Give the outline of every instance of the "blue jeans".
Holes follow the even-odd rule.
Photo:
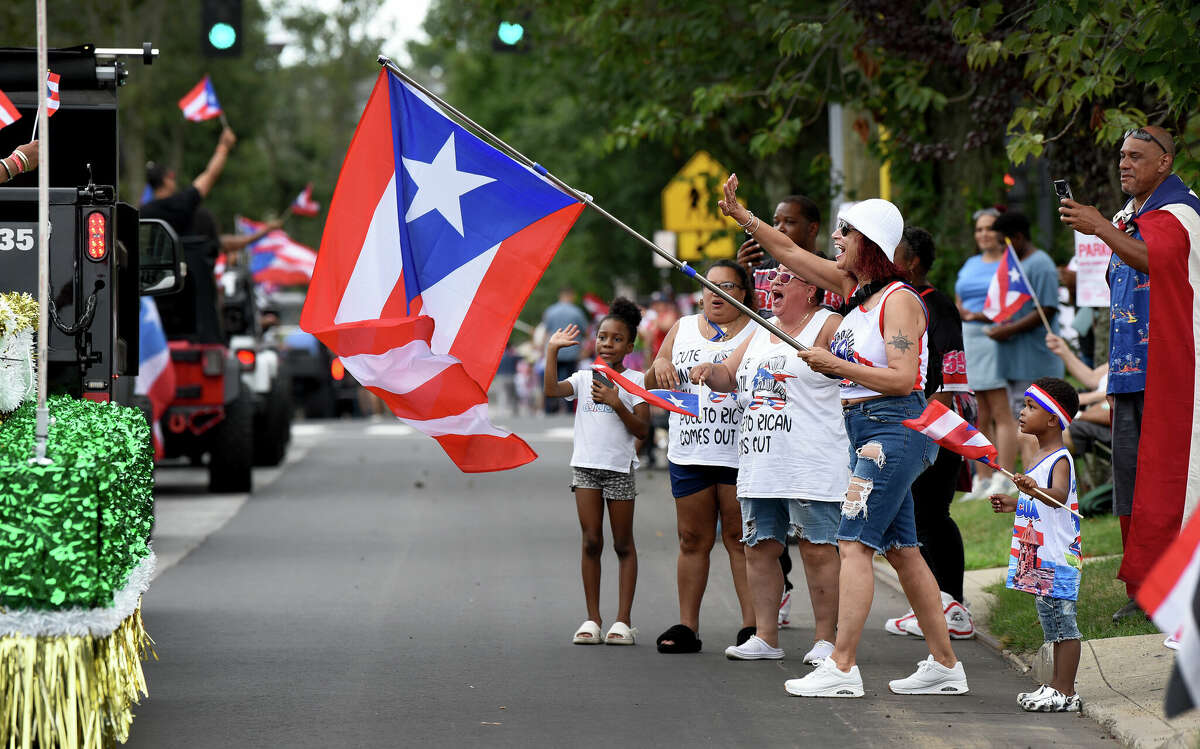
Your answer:
[[[1047,596],[1035,595],[1037,612],[1044,632],[1044,642],[1049,643],[1055,643],[1067,640],[1081,640],[1082,636],[1077,626],[1076,617],[1076,602],[1068,600],[1051,598]]]
[[[933,461],[937,453],[937,445],[927,437],[903,425],[902,421],[918,417],[927,405],[922,393],[914,392],[905,396],[885,397],[859,403],[844,408],[844,418],[850,448],[851,490],[865,496],[865,501],[853,502],[848,498],[842,508],[842,517],[837,536],[839,540],[857,541],[879,552],[885,552],[893,548],[918,545],[911,484]],[[863,456],[864,452],[873,454],[875,446],[879,448],[877,457]]]

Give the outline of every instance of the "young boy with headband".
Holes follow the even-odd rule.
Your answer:
[[[1067,509],[1078,511],[1075,470],[1070,453],[1063,445],[1062,435],[1078,409],[1078,397],[1074,389],[1060,378],[1039,378],[1026,391],[1018,423],[1020,432],[1036,437],[1039,449],[1033,459],[1033,467],[1012,479],[1022,493],[1016,498],[1000,494],[990,496],[994,512],[1016,512],[1006,587],[1035,594],[1037,611],[1047,643],[1053,643],[1054,666],[1052,682],[1035,691],[1018,695],[1018,704],[1027,711],[1052,712],[1080,711],[1081,702],[1075,691],[1075,681],[1081,650],[1081,636],[1075,620],[1082,562],[1079,519]],[[1061,504],[1056,504],[1034,494],[1038,489]]]

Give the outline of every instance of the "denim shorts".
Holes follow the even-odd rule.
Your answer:
[[[814,544],[837,544],[837,535],[841,518],[841,502],[806,500],[790,500],[790,517],[793,533],[804,540]]]
[[[672,496],[676,499],[691,495],[717,485],[722,484],[736,486],[738,473],[738,469],[724,466],[692,465],[683,465],[668,461]]]
[[[743,530],[742,543],[748,546],[755,546],[759,541],[774,540],[784,544],[792,525],[791,514],[791,505],[796,501],[784,498],[754,498],[738,497],[741,508]]]
[[[1076,602],[1071,600],[1052,598],[1041,595],[1035,596],[1037,612],[1044,634],[1044,641],[1049,644],[1067,640],[1081,640],[1082,636],[1077,626],[1076,617]]]
[[[911,484],[936,458],[938,446],[927,437],[903,425],[902,421],[919,417],[927,403],[922,393],[914,392],[905,396],[885,397],[853,404],[842,409],[850,445],[851,486],[856,477],[867,483],[865,504],[846,501],[842,507],[842,517],[837,536],[839,540],[856,541],[883,553],[893,548],[918,545]],[[874,443],[881,447],[880,458],[864,457],[858,453]]]

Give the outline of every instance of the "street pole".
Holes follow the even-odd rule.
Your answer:
[[[531,169],[556,186],[579,200],[650,249],[676,269],[693,278],[709,290],[748,316],[752,320],[798,351],[805,351],[810,349],[710,281],[685,262],[679,260],[596,204],[591,196],[575,189],[548,172],[546,168],[530,159],[427,89],[408,75],[389,58],[380,54],[377,61],[383,66],[489,141],[512,158]]]
[[[36,7],[37,39],[37,73],[38,107],[36,127],[41,131],[38,149],[38,230],[39,234],[38,281],[38,301],[39,305],[37,379],[38,395],[35,426],[35,454],[31,462],[45,465],[50,462],[46,457],[49,422],[47,401],[48,337],[49,333],[48,308],[50,291],[49,274],[49,204],[48,200],[50,165],[47,96],[46,86],[48,67],[46,0],[37,0]]]

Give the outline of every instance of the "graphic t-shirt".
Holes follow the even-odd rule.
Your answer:
[[[635,438],[610,406],[592,400],[592,370],[578,370],[568,379],[575,393],[565,399],[579,399],[574,421],[574,448],[570,464],[574,467],[608,470],[626,473],[638,465],[635,452]],[[625,391],[617,385],[619,399],[629,411],[645,400]],[[644,383],[644,373],[627,369],[620,374],[641,387]]]
[[[1012,589],[1060,599],[1077,601],[1082,563],[1080,520],[1065,509],[1049,505],[1022,492],[1018,497],[1006,586]],[[1076,477],[1071,455],[1065,447],[1045,458],[1026,474],[1041,487],[1049,487],[1054,465],[1060,460],[1068,460],[1070,485],[1066,505],[1078,512]]]

